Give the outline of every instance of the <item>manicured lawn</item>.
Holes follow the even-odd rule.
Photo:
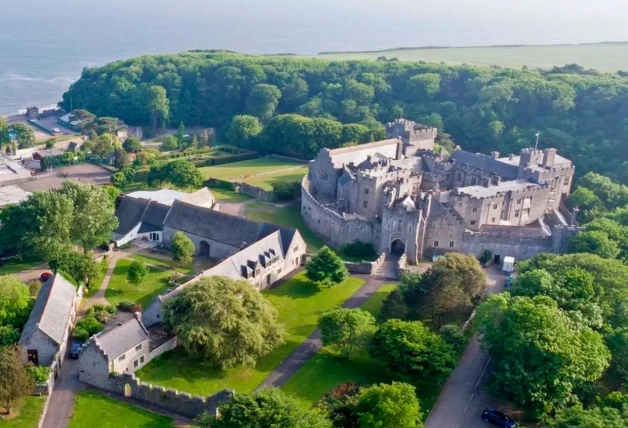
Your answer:
[[[306,225],[301,215],[301,208],[299,202],[286,206],[280,208],[264,202],[254,202],[246,206],[246,216],[253,220],[276,224],[292,228],[299,230],[307,245],[309,253],[316,253],[324,245],[323,241],[314,234]]]
[[[252,199],[250,196],[227,189],[210,187],[209,189],[214,196],[216,201],[220,202],[229,203],[240,203]]]
[[[38,266],[43,264],[45,262],[43,260],[37,257],[31,256],[24,256],[20,261],[20,257],[16,257],[8,259],[4,259],[0,261],[0,275],[15,274]]]
[[[17,407],[17,415],[13,416],[9,419],[4,419],[0,416],[0,427],[5,428],[36,428],[38,424],[39,418],[45,401],[45,397],[41,396],[38,397],[30,396],[24,398],[23,402]]]
[[[113,399],[94,391],[86,390],[79,393],[76,398],[76,402],[74,406],[74,414],[69,423],[69,428],[91,428],[95,427],[104,428],[135,428],[139,427],[162,428],[171,428],[174,426],[171,418],[153,413],[147,411]]]
[[[129,257],[134,260],[140,261],[150,265],[156,266],[166,270],[172,269],[177,271],[181,273],[188,274],[191,272],[191,266],[183,266],[179,263],[173,260],[142,254],[131,254]]]
[[[214,178],[229,181],[240,181],[252,175],[273,171],[290,168],[302,165],[306,168],[306,164],[286,159],[266,157],[214,166],[199,168],[207,178]]]
[[[174,272],[171,270],[163,270],[150,266],[148,275],[142,284],[139,289],[135,286],[127,282],[127,273],[132,262],[131,260],[121,259],[116,264],[113,276],[105,292],[105,298],[114,306],[120,302],[125,300],[140,303],[144,308],[158,295],[169,288],[165,280]]]
[[[98,263],[98,274],[91,283],[89,288],[90,294],[92,294],[101,287],[104,277],[108,268],[108,260],[103,260]]]
[[[392,291],[397,288],[398,284],[385,284],[364,303],[361,308],[362,309],[371,313],[375,317],[377,318],[383,304],[385,300]]]
[[[253,176],[247,179],[243,180],[245,183],[262,188],[269,191],[273,191],[273,184],[282,182],[285,183],[301,183],[308,170],[306,165],[305,165],[297,169],[291,169],[263,175]]]
[[[258,361],[256,367],[252,368],[239,367],[225,371],[221,371],[204,365],[187,357],[181,348],[163,355],[140,370],[137,374],[143,381],[174,388],[194,394],[207,395],[224,388],[231,388],[240,392],[252,391],[291,353],[309,336],[316,330],[318,318],[326,311],[340,306],[363,285],[363,281],[356,278],[349,278],[344,283],[332,288],[320,288],[306,280],[303,271],[276,289],[262,292],[263,294],[279,312],[279,321],[286,326],[286,343]]]

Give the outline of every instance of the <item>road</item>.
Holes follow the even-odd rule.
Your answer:
[[[481,420],[480,416],[483,410],[488,407],[498,407],[499,399],[490,396],[484,392],[491,369],[490,359],[481,349],[477,335],[474,335],[463,355],[459,365],[451,375],[426,423],[424,428],[485,428],[489,426]],[[487,293],[492,294],[503,290],[504,283],[507,277],[495,268],[490,268],[487,272],[487,279],[489,286]]]

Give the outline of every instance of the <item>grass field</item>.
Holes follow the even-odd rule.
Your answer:
[[[576,63],[586,68],[592,68],[606,72],[615,72],[619,70],[628,70],[628,43],[610,43],[604,44],[502,47],[430,48],[402,49],[385,51],[326,54],[317,55],[316,58],[338,60],[375,59],[381,56],[389,58],[397,57],[400,61],[420,61],[455,64],[461,64],[465,63],[485,66],[494,65],[513,68],[520,68],[524,65],[533,68],[549,69],[553,67]]]
[[[323,395],[329,392],[340,384],[351,381],[358,384],[369,384],[383,382],[390,382],[390,378],[381,364],[370,358],[365,350],[361,349],[354,352],[349,360],[326,347],[318,353],[301,368],[281,389],[297,398],[302,405],[308,408],[320,400]],[[362,308],[377,316],[386,297],[398,285],[394,284],[385,284],[373,295],[366,301]]]
[[[231,388],[240,392],[252,391],[289,355],[310,335],[316,330],[318,317],[326,311],[340,306],[363,285],[363,281],[356,278],[350,278],[340,285],[330,288],[321,288],[305,279],[304,273],[300,273],[276,289],[264,291],[263,294],[279,312],[279,321],[286,326],[286,343],[258,361],[255,368],[239,367],[222,371],[209,367],[187,357],[181,347],[158,358],[136,373],[143,381],[174,388],[194,394],[206,395],[214,393],[223,388]]]
[[[104,277],[108,268],[108,260],[103,260],[98,263],[98,271],[97,269],[98,274],[95,279],[91,281],[89,289],[92,294],[101,287]]]
[[[260,158],[215,166],[199,168],[207,178],[213,178],[226,181],[243,182],[272,191],[272,184],[278,182],[300,182],[305,174],[307,174],[307,165],[306,163],[271,157]]]
[[[15,411],[19,412],[14,417],[12,413],[11,418],[6,420],[2,417],[0,417],[0,428],[37,428],[39,419],[45,401],[45,397],[41,396],[30,396],[24,398],[21,404],[20,403]]]
[[[19,257],[15,257],[10,259],[5,259],[0,262],[0,275],[15,274],[38,266],[44,263],[42,259],[32,256],[24,256],[21,261]]]
[[[153,298],[169,288],[165,280],[172,274],[172,270],[164,270],[149,266],[149,272],[146,278],[139,288],[127,282],[127,274],[132,262],[131,260],[121,259],[116,264],[113,275],[105,292],[105,297],[111,304],[115,306],[122,301],[132,301],[141,304],[144,308],[151,302]]]
[[[306,225],[301,215],[301,208],[300,203],[296,203],[282,207],[278,207],[264,202],[254,202],[246,205],[246,216],[253,220],[276,224],[296,229],[297,228],[306,242],[308,248],[308,252],[315,253],[324,245],[323,241],[314,234]]]
[[[129,257],[134,260],[140,261],[150,265],[156,266],[166,270],[172,269],[184,274],[188,274],[191,273],[191,266],[181,266],[181,264],[176,261],[163,258],[157,257],[141,254],[131,254]]]
[[[69,428],[91,428],[95,427],[104,428],[135,428],[139,427],[162,428],[170,428],[174,427],[172,419],[164,416],[153,413],[147,411],[113,399],[94,391],[87,390],[79,393],[76,398],[76,402],[74,406],[74,414],[69,423]]]

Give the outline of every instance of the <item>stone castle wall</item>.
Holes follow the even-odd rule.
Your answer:
[[[339,249],[348,244],[359,241],[377,246],[379,242],[379,224],[375,221],[359,218],[355,216],[346,217],[322,205],[314,198],[310,192],[310,183],[306,176],[302,183],[301,213],[306,225],[329,245],[336,249]]]

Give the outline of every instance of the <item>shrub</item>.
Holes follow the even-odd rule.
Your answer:
[[[16,328],[12,326],[0,326],[0,347],[7,346],[17,343],[19,339],[20,335],[20,331]]]
[[[285,182],[278,182],[272,184],[273,189],[272,191],[277,201],[287,201],[295,199],[299,197],[301,190],[301,182],[291,182],[293,183]]]
[[[30,377],[34,379],[34,381],[38,384],[46,383],[49,378],[50,374],[50,367],[46,366],[30,366],[28,369],[28,373]]]
[[[114,314],[116,311],[116,310],[115,306],[111,305],[105,305],[103,309],[110,314]]]
[[[37,279],[30,281],[28,284],[30,295],[33,297],[37,297],[41,288],[42,284],[38,279]]]
[[[139,304],[133,304],[135,305],[131,306],[130,310],[132,313],[141,312],[142,312],[142,305],[138,303]]]
[[[482,264],[486,264],[487,263],[492,259],[493,255],[491,251],[487,249],[488,250],[484,250],[479,259]]]
[[[168,277],[167,282],[169,286],[169,287],[173,287],[182,283],[184,278],[184,275],[180,273],[174,272]]]
[[[463,351],[466,345],[466,341],[463,335],[461,329],[457,326],[452,324],[448,324],[442,326],[439,331],[439,335],[440,335],[444,342],[450,345],[459,353]]]
[[[90,336],[88,332],[84,329],[79,327],[76,327],[73,332],[73,336],[76,340],[84,342],[88,340]]]
[[[345,245],[342,250],[343,254],[350,257],[363,258],[368,259],[376,257],[376,252],[374,248],[371,244],[365,243],[358,240],[352,243]]]
[[[104,329],[104,325],[93,316],[87,316],[76,324],[76,328],[84,329],[88,334],[90,336],[99,332]]]
[[[118,310],[126,312],[130,312],[133,306],[135,305],[134,302],[130,301],[120,301],[117,306]]]

